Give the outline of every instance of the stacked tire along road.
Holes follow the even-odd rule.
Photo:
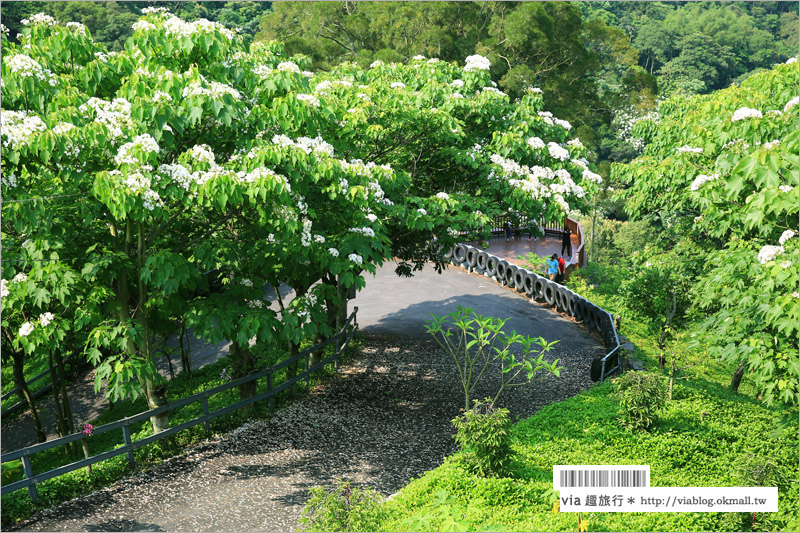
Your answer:
[[[609,374],[619,369],[621,365],[620,345],[613,318],[611,314],[565,287],[531,271],[490,254],[484,250],[462,243],[445,253],[445,258],[450,260],[452,264],[493,279],[498,283],[525,294],[533,301],[544,303],[558,311],[571,317],[599,333],[606,347],[611,350],[606,356],[593,362],[592,369],[592,380],[597,381],[604,381]]]

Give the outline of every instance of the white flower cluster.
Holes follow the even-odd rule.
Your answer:
[[[86,36],[86,27],[82,23],[76,22],[67,22],[66,27],[71,30],[73,30],[77,33],[83,36]]]
[[[444,192],[440,192],[435,195],[435,196],[440,199],[445,200],[449,200],[450,198],[450,196],[446,193]]]
[[[188,23],[175,16],[173,16],[164,22],[164,29],[167,36],[184,37],[189,37],[196,33],[205,34],[213,33],[217,31],[228,40],[232,40],[234,36],[234,32],[226,28],[221,24],[204,19],[199,19],[192,22]]]
[[[301,102],[305,102],[314,107],[320,107],[320,100],[316,96],[309,94],[299,94],[295,97]]]
[[[250,309],[259,309],[263,308],[264,305],[263,300],[257,299],[247,299],[247,304]]]
[[[156,91],[152,97],[152,102],[157,104],[160,103],[172,102],[173,98],[168,93],[161,91]]]
[[[287,192],[291,192],[291,188],[287,178],[285,176],[278,174],[272,170],[265,167],[258,167],[249,172],[241,171],[237,172],[236,176],[241,182],[252,183],[260,179],[267,177],[271,178],[276,182],[280,183]]]
[[[1,281],[0,279],[0,297],[4,298],[8,296],[10,292],[8,288],[8,282],[6,279],[2,279]]]
[[[450,98],[459,99],[463,99],[464,97],[463,95],[458,92],[454,92],[449,95]],[[456,129],[455,131],[457,131]]]
[[[763,147],[768,150],[771,150],[775,148],[780,144],[780,140],[776,139],[774,140],[763,144]]]
[[[782,246],[764,245],[760,251],[757,256],[758,260],[761,264],[765,264],[773,260],[784,252],[784,248]]]
[[[159,13],[168,12],[168,9],[164,7],[148,7],[141,9],[141,14],[145,15],[150,14],[154,14]]]
[[[25,282],[28,280],[27,275],[23,272],[19,272],[13,277],[11,282],[14,284]]]
[[[40,63],[28,56],[23,54],[16,54],[4,59],[4,63],[7,65],[11,72],[18,75],[23,78],[28,77],[35,78],[41,81],[45,81],[51,86],[56,86],[58,82],[56,76],[48,69],[43,68]]]
[[[133,141],[123,144],[119,149],[117,154],[114,159],[116,164],[136,164],[141,162],[131,153],[131,149],[138,148],[145,154],[150,153],[159,153],[160,149],[154,138],[146,133],[137,136]]]
[[[384,64],[382,60],[375,60],[374,62],[370,64],[370,68],[375,68]]]
[[[413,60],[424,60],[427,58],[423,55],[419,54],[412,57]]]
[[[786,112],[791,108],[796,105],[800,105],[800,96],[796,96],[793,98],[785,104],[784,108],[784,112]]]
[[[242,95],[234,88],[222,83],[213,81],[209,83],[209,87],[204,87],[201,82],[194,82],[183,88],[182,97],[186,98],[189,96],[209,96],[213,99],[219,99],[225,94],[229,95],[235,100],[240,100]]]
[[[692,191],[696,191],[700,189],[705,183],[716,180],[720,177],[719,174],[715,174],[711,175],[698,175],[692,183],[691,182],[690,189]]]
[[[493,87],[483,87],[482,90],[483,93],[487,93],[492,94],[499,96],[506,96],[506,93],[503,92]]]
[[[312,221],[304,217],[303,222],[303,228],[301,232],[301,244],[305,247],[309,247],[311,243],[311,238]]]
[[[787,230],[785,231],[784,231],[779,239],[779,243],[780,245],[784,245],[789,239],[791,239],[797,235],[796,231],[791,230]]]
[[[111,136],[115,139],[123,136],[122,128],[131,125],[131,104],[126,98],[117,98],[110,102],[92,96],[87,102],[81,105],[78,109],[84,116],[88,116],[90,109],[94,110],[95,114],[94,122],[102,124],[108,129]]]
[[[455,88],[459,89],[463,87],[464,85],[464,81],[460,79],[454,79],[449,85]]]
[[[394,82],[390,84],[390,88],[395,89],[401,88],[405,88],[406,85],[402,82]]]
[[[53,26],[58,24],[56,20],[52,17],[44,13],[41,12],[37,14],[30,17],[30,19],[22,19],[21,22],[24,25],[42,25]]]
[[[4,147],[23,145],[29,142],[34,135],[47,129],[46,125],[42,119],[35,115],[29,115],[24,111],[12,111],[0,110],[0,131],[6,139],[2,142]]]
[[[794,56],[786,60],[785,64],[793,64],[798,62],[798,56]]]
[[[18,179],[15,173],[8,172],[0,174],[0,182],[4,188],[15,188],[18,184]]]
[[[527,140],[527,144],[532,147],[532,148],[537,149],[545,148],[545,144],[543,140],[538,137],[532,137]]]
[[[368,213],[366,216],[368,220],[372,223],[376,222],[377,218],[378,218],[377,215],[376,215],[372,213]]]
[[[735,111],[731,119],[731,123],[749,118],[762,118],[762,114],[759,110],[743,107]]]
[[[676,149],[677,153],[702,153],[703,149],[698,147],[696,148],[692,147],[688,145],[684,145]]]
[[[743,140],[745,139],[738,138],[740,139],[735,139],[728,142],[723,145],[722,144],[721,150],[724,150],[730,147],[739,144],[740,142],[743,149],[747,149],[751,146]]]
[[[189,149],[188,153],[191,158],[196,161],[204,162],[208,163],[213,166],[215,165],[215,156],[213,152],[209,146],[205,144],[200,145],[196,145]]]
[[[131,25],[134,32],[140,31],[144,32],[156,30],[156,26],[152,23],[145,20],[140,20]]]
[[[327,92],[329,90],[336,87],[340,87],[351,88],[353,84],[348,80],[323,80],[316,85],[314,89],[314,93],[319,93],[325,95]]]
[[[301,150],[308,154],[313,153],[317,155],[325,154],[330,157],[334,157],[334,150],[333,146],[326,142],[319,136],[315,138],[301,137],[294,141],[286,135],[281,134],[273,136],[272,141],[273,144],[284,147],[293,147]]]
[[[567,142],[567,145],[572,147],[579,148],[583,148],[584,146],[578,137]]]
[[[373,229],[369,227],[364,227],[360,228],[354,227],[349,229],[350,232],[360,234],[366,237],[374,237],[375,233]]]
[[[318,243],[319,244],[324,244],[326,241],[325,237],[321,235],[317,234],[315,234],[314,237],[314,242]]]
[[[424,208],[420,208],[416,210],[422,215],[425,216],[428,214],[426,210]]]
[[[569,158],[569,154],[568,150],[557,144],[558,143],[550,142],[547,145],[550,156],[558,160],[563,161],[567,160]]]
[[[329,248],[328,250],[329,254],[333,257],[337,257],[339,256],[339,252],[338,249],[334,248]]]
[[[23,324],[20,328],[18,333],[20,337],[27,336],[34,331],[34,327],[32,323],[28,321]]]
[[[464,70],[468,72],[478,70],[490,70],[490,61],[486,58],[477,54],[466,57]]]
[[[530,92],[536,94],[541,94],[543,93],[542,89],[541,89],[537,87],[529,87],[526,92]]]
[[[556,125],[560,126],[568,131],[572,130],[572,126],[568,121],[556,118],[554,118],[553,121]]]
[[[353,262],[359,265],[363,264],[363,258],[359,255],[354,253],[348,255],[348,259]]]
[[[53,128],[53,132],[60,135],[68,132],[76,128],[75,124],[64,122],[60,122]]]
[[[602,183],[602,177],[598,174],[591,171],[587,168],[585,168],[582,173],[582,179],[596,183]]]
[[[783,193],[788,193],[792,191],[793,189],[794,188],[790,185],[781,185],[780,187],[779,185],[779,190]]]
[[[278,63],[276,70],[280,72],[285,72],[300,73],[300,69],[297,64],[291,61],[286,61]]]

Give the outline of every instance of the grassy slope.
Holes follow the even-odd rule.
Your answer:
[[[736,461],[747,455],[765,457],[777,464],[784,479],[779,485],[779,513],[756,516],[756,530],[785,529],[798,531],[798,439],[796,427],[777,438],[771,438],[778,412],[765,407],[753,397],[745,379],[738,395],[727,389],[732,369],[715,361],[700,361],[689,378],[677,383],[674,395],[651,432],[629,432],[617,425],[618,406],[610,383],[599,385],[574,398],[547,407],[529,419],[519,422],[514,429],[516,460],[513,477],[489,479],[474,476],[461,466],[462,459],[458,453],[440,467],[413,481],[385,506],[387,517],[374,529],[385,531],[443,528],[451,517],[461,521],[462,528],[478,530],[490,528],[508,531],[577,531],[577,513],[554,513],[546,492],[552,488],[552,466],[558,464],[650,464],[652,486],[748,486]],[[590,531],[661,531],[746,530],[751,527],[752,515],[745,513],[583,513]],[[623,332],[636,343],[648,369],[658,369],[655,347],[640,324],[633,320],[623,323]],[[576,283],[579,292],[613,312],[615,302],[612,294]],[[457,504],[437,508],[431,503],[443,489]]]

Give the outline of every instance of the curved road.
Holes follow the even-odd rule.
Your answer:
[[[365,337],[363,357],[341,366],[338,376],[267,420],[256,421],[164,463],[154,470],[137,474],[109,488],[39,513],[17,528],[28,531],[198,531],[295,530],[309,486],[328,484],[339,476],[375,487],[386,495],[397,490],[413,478],[436,466],[454,450],[450,421],[464,402],[452,364],[424,331],[431,314],[447,314],[459,305],[472,307],[481,314],[509,318],[505,329],[558,342],[552,354],[565,366],[560,379],[549,377],[533,386],[513,389],[500,400],[517,418],[528,416],[544,405],[570,397],[592,385],[587,376],[592,358],[604,352],[599,339],[575,322],[485,278],[452,267],[439,276],[430,267],[409,279],[400,279],[393,273],[394,264],[382,267],[352,303],[359,307],[358,320]],[[491,395],[494,384],[486,382],[473,396]]]

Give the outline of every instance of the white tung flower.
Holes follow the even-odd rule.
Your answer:
[[[161,91],[156,91],[152,97],[152,103],[172,102],[173,101],[172,97],[168,93]]]
[[[717,180],[719,178],[719,174],[715,174],[711,175],[698,175],[692,183],[691,182],[690,189],[692,191],[696,191],[700,189],[706,182]]]
[[[22,19],[21,21],[23,25],[42,25],[53,26],[58,24],[54,18],[41,12],[37,14],[30,17],[30,19]]]
[[[447,193],[443,192],[440,192],[436,194],[436,197],[441,199],[444,200],[449,200],[450,198],[450,197]]]
[[[10,292],[8,288],[8,281],[4,279],[3,279],[1,280],[0,281],[0,297],[4,298],[8,296]]]
[[[147,21],[143,20],[139,20],[132,25],[133,32],[140,31],[150,31],[156,29],[155,25]]]
[[[800,105],[800,96],[796,96],[793,98],[785,104],[784,108],[784,112],[786,112],[791,108],[794,106]]]
[[[405,86],[406,85],[402,82],[394,82],[392,83],[391,83],[390,87],[394,89],[400,88],[404,88]]]
[[[12,279],[11,283],[16,284],[16,283],[25,282],[27,281],[27,275],[23,272],[18,272]]]
[[[379,60],[375,60],[374,62],[370,64],[370,68],[375,68],[384,64],[383,61]]]
[[[563,161],[569,158],[569,153],[567,150],[556,143],[550,142],[547,146],[551,157]]]
[[[464,70],[467,71],[484,70],[488,71],[490,68],[490,61],[485,57],[476,54],[467,57],[465,61],[465,65]]]
[[[299,94],[295,97],[300,101],[304,102],[314,107],[320,107],[320,100],[313,95],[307,94]]]
[[[731,119],[732,122],[743,120],[749,118],[762,118],[762,113],[755,109],[743,107],[735,111]]]
[[[464,81],[460,79],[455,79],[450,83],[450,87],[451,86],[458,89],[462,88],[464,85]]]
[[[50,312],[45,312],[45,313],[39,315],[39,321],[42,326],[46,326],[50,324],[54,319],[54,315]]]
[[[34,327],[32,323],[30,322],[26,322],[20,327],[19,331],[19,335],[20,337],[27,336],[33,331]]]
[[[291,61],[286,61],[279,63],[277,67],[277,71],[283,72],[287,72],[300,73],[300,69],[297,64]]]
[[[532,137],[527,140],[527,144],[532,147],[532,148],[537,149],[545,148],[545,144],[543,140],[538,137]]]
[[[339,256],[339,251],[335,248],[329,248],[328,251],[332,257],[337,257]]]
[[[764,245],[758,254],[758,259],[760,263],[764,264],[770,262],[783,253],[784,249],[782,246]]]
[[[790,185],[781,185],[780,187],[779,185],[779,190],[783,193],[788,193],[792,191],[793,189],[794,188]]]
[[[424,216],[428,214],[426,210],[424,208],[420,208],[416,210],[420,213],[420,214]]]
[[[796,234],[796,232],[792,230],[787,230],[785,231],[784,231],[779,239],[779,243],[780,245],[784,245],[789,239],[793,238]]]
[[[359,265],[363,264],[363,258],[359,255],[354,253],[348,255],[348,259],[353,262]]]
[[[704,149],[697,147],[699,148],[695,148],[688,145],[684,145],[676,149],[677,153],[702,153]]]

